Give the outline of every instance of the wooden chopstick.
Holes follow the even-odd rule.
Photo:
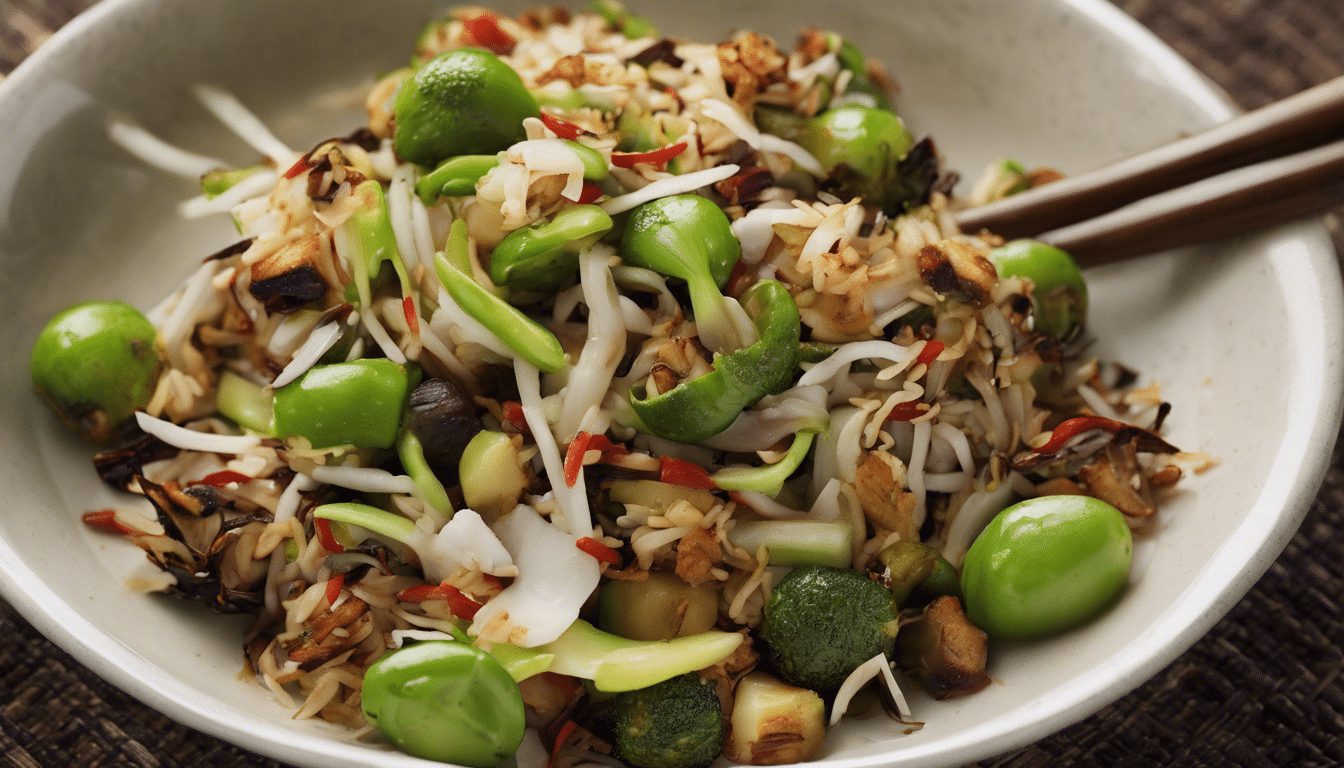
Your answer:
[[[1344,80],[1344,76],[1229,121],[1205,132],[1107,166],[959,213],[957,219],[964,232],[988,230],[1008,238],[1037,237],[1067,250],[1082,264],[1096,264],[1261,228],[1317,212],[1344,201]]]

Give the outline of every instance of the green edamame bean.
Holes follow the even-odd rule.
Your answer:
[[[463,48],[439,54],[424,65],[402,86],[394,105],[396,125],[394,147],[399,156],[423,166],[432,167],[445,158],[461,155],[491,155],[525,138],[522,120],[540,115],[538,105],[515,70],[491,53],[479,48]]]
[[[1132,558],[1132,535],[1121,513],[1106,502],[1086,496],[1046,496],[1020,502],[1000,512],[972,545],[963,564],[961,582],[969,619],[994,639],[1022,639],[1046,636],[1079,625],[1103,611],[1126,586]]]
[[[500,663],[487,653],[464,644],[450,641],[432,641],[409,646],[383,656],[366,670],[362,691],[362,708],[367,719],[400,749],[413,756],[476,768],[491,768],[513,755],[522,739],[525,727],[525,709],[517,684]]]
[[[1034,283],[1034,329],[1038,332],[1059,339],[1070,338],[1085,326],[1088,303],[1087,286],[1077,265],[1068,253],[1060,249],[1035,240],[1018,239],[993,249],[990,256],[1000,277],[1026,277]]]
[[[884,109],[852,105],[828,110],[807,121],[800,130],[797,141],[814,155],[823,167],[829,170],[844,162],[865,178],[875,178],[882,174],[886,166],[905,155],[914,143],[913,138],[899,117],[894,113]]]
[[[120,301],[91,301],[70,307],[54,316],[38,336],[30,356],[30,371],[35,391],[42,396],[68,426],[82,438],[98,445],[114,442],[124,423],[133,416],[135,409],[146,405],[153,394],[161,367],[154,345],[156,330],[138,310]]]
[[[374,358],[314,367],[297,380],[277,390],[274,397],[274,432],[281,437],[300,436],[306,438],[315,449],[350,444],[359,447],[391,448],[395,443],[412,386],[408,368],[384,358]]]

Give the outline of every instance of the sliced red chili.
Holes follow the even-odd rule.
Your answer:
[[[604,193],[601,187],[597,184],[593,182],[584,182],[580,196],[576,203],[583,205],[590,204],[600,198]]]
[[[409,330],[411,334],[418,334],[419,330],[418,319],[412,296],[407,296],[403,298],[403,313]]]
[[[100,510],[86,513],[82,516],[83,523],[88,526],[105,532],[122,535],[138,535],[138,532],[116,521],[116,512],[112,510]]]
[[[444,583],[438,586],[448,603],[449,609],[455,616],[471,621],[482,606],[453,586]]]
[[[688,144],[683,141],[662,148],[645,152],[613,152],[611,158],[612,165],[623,168],[632,168],[639,163],[650,163],[660,167],[665,166],[669,161],[678,156],[688,148]]]
[[[710,478],[707,470],[701,466],[685,460],[669,457],[660,457],[660,481],[667,483],[702,490],[717,490],[717,484]]]
[[[396,596],[399,601],[417,603],[433,599],[446,599],[444,595],[440,590],[439,585],[429,584],[423,584],[406,588],[398,592]]]
[[[564,478],[566,485],[570,487],[574,486],[582,469],[584,456],[588,449],[588,445],[593,436],[586,432],[580,431],[568,445],[563,465]]]
[[[344,573],[338,573],[327,582],[325,597],[329,605],[334,605],[339,597],[344,585],[345,576]]]
[[[540,112],[540,118],[543,124],[560,138],[563,139],[573,140],[585,133],[584,129],[573,123],[545,112]]]
[[[224,470],[212,473],[202,478],[197,484],[201,485],[205,485],[217,488],[222,487],[231,483],[246,483],[253,479],[253,478],[238,472],[230,470]]]
[[[600,561],[619,567],[622,565],[622,557],[616,550],[591,537],[582,537],[575,542],[578,549]]]
[[[1085,415],[1067,419],[1055,427],[1046,443],[1034,449],[1034,453],[1045,455],[1056,453],[1071,439],[1084,432],[1096,429],[1102,429],[1116,434],[1123,429],[1133,429],[1132,425],[1112,419],[1093,415]]]
[[[337,542],[333,534],[329,520],[315,516],[314,521],[314,528],[319,542],[324,549],[331,553],[336,554],[342,553],[345,551],[343,546]]]
[[[468,17],[463,20],[464,27],[470,36],[481,46],[498,55],[510,54],[516,45],[516,40],[507,32],[500,27],[498,14],[483,12]]]
[[[907,422],[927,413],[929,408],[920,406],[924,405],[918,400],[913,400],[899,403],[895,406],[885,419],[888,421],[894,421]]]
[[[560,727],[555,739],[548,761],[547,768],[555,768],[557,764],[558,760],[559,751],[577,728],[577,723],[571,719],[565,721]]]
[[[530,434],[530,428],[527,422],[524,410],[519,402],[515,401],[504,401],[501,405],[501,409],[505,420],[516,429],[519,433],[526,434]]]
[[[924,347],[916,358],[916,363],[927,365],[931,364],[945,349],[945,344],[935,339],[927,341]]]
[[[283,175],[284,178],[291,179],[315,166],[309,154],[305,154],[296,161]]]

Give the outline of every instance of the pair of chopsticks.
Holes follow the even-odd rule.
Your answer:
[[[991,231],[1008,239],[1032,236],[1068,251],[1080,264],[1094,265],[1256,230],[1319,212],[1344,202],[1344,80],[1343,76],[1227,122],[1205,132],[1086,173],[1056,181],[998,201],[960,212],[956,219],[964,232]]]

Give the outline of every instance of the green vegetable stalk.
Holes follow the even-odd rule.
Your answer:
[[[736,321],[730,299],[721,294],[741,253],[740,243],[732,232],[726,214],[713,202],[695,195],[678,195],[658,199],[640,206],[630,214],[619,250],[620,257],[628,264],[646,267],[667,276],[676,277],[686,281],[698,330],[702,340],[712,352],[729,352],[751,344],[749,324],[741,325]]]
[[[726,429],[740,413],[768,394],[774,394],[790,387],[799,359],[800,318],[796,304],[782,284],[773,280],[761,280],[742,296],[742,305],[758,330],[759,340],[747,348],[716,357],[713,371],[654,396],[647,396],[643,385],[632,386],[629,397],[631,405],[648,431],[663,438],[689,443],[698,442]]]
[[[514,352],[544,372],[555,373],[565,366],[564,351],[558,339],[548,330],[519,310],[477,283],[463,267],[469,268],[469,243],[464,222],[459,219],[453,223],[445,250],[435,255],[436,272],[446,291],[461,308],[497,336]]]

